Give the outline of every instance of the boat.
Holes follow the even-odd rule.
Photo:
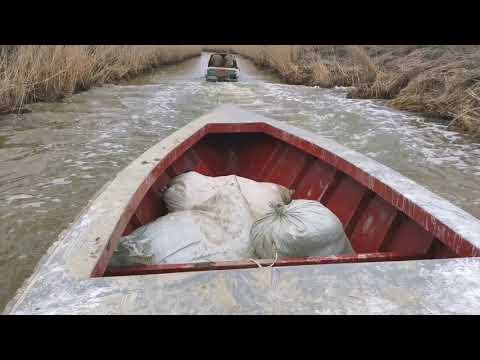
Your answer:
[[[239,70],[236,59],[233,54],[223,53],[216,53],[211,55],[209,61],[206,74],[206,81],[215,82],[219,81],[228,82],[237,82],[239,79]],[[225,58],[228,56],[231,57],[231,64],[226,64]],[[220,60],[216,64],[215,58],[216,57]]]
[[[7,306],[5,314],[45,314],[192,313],[314,313],[347,313],[361,314],[384,313],[480,313],[480,220],[386,166],[317,134],[229,105],[224,105],[183,127],[148,150],[123,170],[103,188],[42,259],[34,272]],[[259,181],[273,182],[295,190],[294,198],[318,200],[334,212],[342,223],[356,254],[320,257],[270,259],[178,264],[161,264],[114,268],[108,264],[120,238],[167,213],[161,196],[173,177],[188,171],[194,171],[210,176],[237,175]]]

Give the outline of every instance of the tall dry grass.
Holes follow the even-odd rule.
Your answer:
[[[319,45],[297,46],[292,45],[268,46],[242,45],[244,46],[208,46],[206,50],[225,50],[237,53],[250,59],[259,66],[267,67],[275,72],[288,83],[309,85],[325,87],[344,86],[352,87],[348,97],[359,98],[373,98],[388,99],[387,104],[397,109],[418,112],[451,120],[450,128],[480,135],[480,46],[440,45],[376,45],[363,46]]]
[[[453,114],[453,119],[449,125],[449,128],[460,128],[465,131],[466,131],[480,135],[480,82],[474,86],[466,91],[467,96],[463,100],[462,104],[460,108],[457,112]]]
[[[70,94],[87,89],[95,85],[116,82],[147,71],[159,65],[177,62],[201,53],[201,46],[169,46],[165,45],[143,46],[95,46],[85,45],[65,46],[29,45],[27,46],[0,46],[0,112],[21,111],[24,104],[40,101],[47,101],[56,100]]]

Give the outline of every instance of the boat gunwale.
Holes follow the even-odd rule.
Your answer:
[[[395,261],[416,260],[420,259],[419,254],[400,254],[396,252],[376,252],[351,255],[336,255],[320,257],[283,258],[277,259],[266,259],[225,261],[186,263],[164,264],[140,265],[124,267],[109,267],[104,274],[103,277],[125,276],[172,273],[182,272],[205,271],[228,270],[232,270],[254,268],[292,266],[317,265],[348,263],[381,262],[390,261]]]
[[[412,201],[405,198],[395,190],[343,158],[313,143],[309,142],[290,133],[282,131],[278,132],[279,129],[265,122],[251,122],[247,123],[208,123],[191,137],[195,139],[194,144],[210,134],[259,133],[268,135],[295,147],[325,162],[348,175],[379,196],[410,218],[428,232],[432,233],[428,216],[434,217]],[[107,270],[108,264],[93,272],[91,276],[104,276],[105,272],[112,274],[132,275],[190,271],[199,271],[250,268],[257,265],[247,260],[206,263],[164,264],[139,266],[122,269],[118,268]],[[376,253],[354,254],[354,256],[329,258],[325,257],[297,259],[283,259],[276,266],[293,266],[313,264],[326,264],[338,262],[390,261],[405,260],[418,260],[426,254],[402,254],[394,252],[380,252]],[[443,243],[450,248],[455,246],[464,252],[457,256],[480,256],[480,250],[463,237],[457,237],[455,232],[446,225],[435,219],[435,227],[433,234]],[[159,166],[163,172],[178,158],[191,148],[188,144],[182,143],[177,149],[181,149],[180,156],[177,152],[174,158]],[[266,264],[272,261],[267,259],[262,264]],[[421,221],[427,219],[426,224]],[[455,244],[449,243],[453,239]]]
[[[254,120],[228,121],[212,118],[214,113],[208,114],[188,124],[158,143],[148,150],[119,173],[100,196],[109,190],[115,190],[115,183],[121,183],[131,176],[135,167],[149,150],[156,148],[175,137],[180,132],[184,132],[183,139],[170,148],[166,147],[166,152],[152,168],[139,184],[130,195],[126,194],[129,199],[124,209],[115,224],[107,240],[99,243],[104,246],[101,250],[97,247],[91,254],[98,254],[94,265],[89,272],[80,278],[86,278],[103,276],[113,252],[131,217],[149,189],[158,178],[168,167],[208,134],[231,133],[263,133],[285,142],[324,161],[330,165],[346,174],[381,197],[390,204],[395,207],[437,238],[451,249],[465,251],[459,256],[480,256],[480,250],[469,239],[453,229],[442,221],[431,211],[426,210],[415,201],[405,197],[401,190],[394,188],[401,185],[401,181],[391,184],[387,184],[367,170],[345,158],[345,153],[359,157],[369,165],[374,164],[377,171],[394,176],[399,180],[408,181],[431,198],[436,197],[440,200],[447,201],[386,166],[353,150],[348,149],[339,144],[302,129],[254,114],[246,112],[243,116],[250,117],[261,117],[262,121]],[[327,141],[333,144],[343,152],[325,148]],[[457,212],[465,212],[449,202],[446,202]],[[480,221],[472,217],[475,221],[480,231]],[[79,258],[78,254],[71,253],[72,257]],[[319,140],[310,141],[311,135]],[[75,274],[76,270],[72,265],[71,269]],[[318,145],[320,138],[324,143]],[[304,131],[303,136],[297,135]],[[93,202],[90,208],[95,208]],[[429,227],[433,222],[434,228]],[[67,263],[72,258],[67,258]]]

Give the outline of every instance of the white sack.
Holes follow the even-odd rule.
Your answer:
[[[169,212],[185,210],[190,210],[203,203],[214,195],[226,184],[234,180],[238,181],[242,193],[250,207],[256,219],[260,218],[271,210],[270,204],[287,203],[291,200],[292,191],[280,185],[263,182],[258,182],[245,178],[233,175],[228,176],[212,177],[207,176],[194,172],[188,172],[174,178],[169,187],[165,192],[163,198]]]
[[[250,243],[249,232],[254,220],[249,208],[240,191],[238,184],[233,179],[229,182],[225,182],[224,186],[209,199],[192,210],[180,211],[168,214],[147,225],[140,228],[122,239],[112,259],[112,266],[124,266],[138,264],[184,263],[195,262],[239,260],[253,256],[253,248]]]
[[[258,219],[264,216],[272,210],[271,206],[278,204],[287,204],[290,202],[293,191],[288,189],[287,188],[277,184],[265,182],[259,182],[246,178],[235,176],[238,181],[242,193],[250,207],[255,218]]]
[[[169,212],[188,210],[192,210],[196,206],[200,205],[215,195],[219,188],[218,183],[215,179],[192,171],[180,175],[173,178],[168,188],[163,194],[163,199]]]
[[[223,56],[222,56],[218,54],[215,54],[211,56],[211,60],[212,62],[210,66],[213,67],[223,67],[224,65],[224,60]]]
[[[346,254],[353,254],[353,250],[340,221],[330,210],[317,201],[307,200],[293,200],[289,205],[276,205],[269,214],[255,222],[251,230],[251,237],[256,255],[260,258],[275,258],[277,252],[278,257],[295,257],[324,256]]]
[[[229,54],[224,57],[224,66],[227,68],[232,68],[234,64],[234,57],[231,55]]]

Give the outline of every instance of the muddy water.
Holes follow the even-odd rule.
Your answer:
[[[240,59],[241,81],[237,83],[206,83],[203,77],[207,59],[207,54],[180,64],[163,68],[154,73],[117,86],[105,86],[72,96],[61,103],[46,103],[33,105],[31,114],[0,116],[0,310],[4,306],[15,290],[30,273],[39,259],[61,231],[68,226],[98,189],[131,161],[152,145],[200,115],[223,103],[235,103],[255,112],[311,130],[369,156],[411,178],[480,218],[480,143],[466,136],[447,131],[445,125],[419,116],[395,111],[387,108],[377,101],[346,99],[346,89],[325,89],[282,84],[275,76],[256,69],[250,62]]]

